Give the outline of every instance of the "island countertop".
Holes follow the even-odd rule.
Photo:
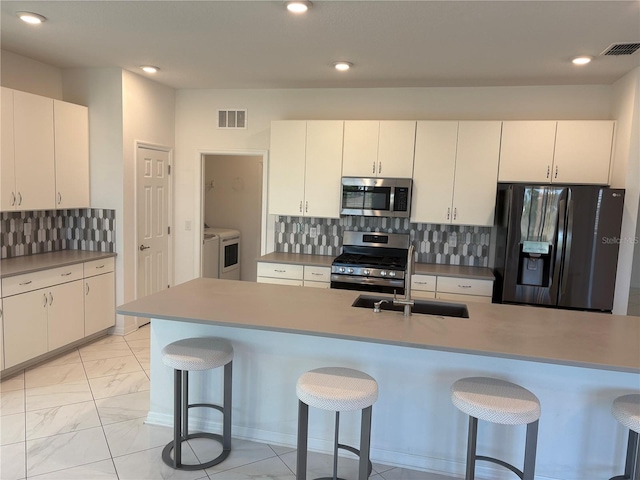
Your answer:
[[[117,313],[151,318],[344,339],[461,353],[634,373],[640,373],[640,321],[635,317],[544,308],[467,302],[470,318],[441,317],[417,314],[407,318],[397,312],[374,313],[371,309],[350,307],[361,292],[330,289],[317,289],[258,283],[200,278],[117,307]]]

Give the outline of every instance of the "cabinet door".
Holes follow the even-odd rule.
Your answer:
[[[5,369],[13,366],[45,353],[48,351],[47,319],[47,308],[48,300],[45,290],[38,290],[27,293],[3,298],[4,339]]]
[[[498,179],[501,182],[516,182],[549,183],[551,179],[551,171],[553,164],[556,130],[556,121],[508,121],[503,122]]]
[[[411,178],[413,174],[414,160],[414,154],[416,135],[416,121],[380,121],[378,145],[378,161],[377,176],[388,178]]]
[[[501,121],[494,122],[459,122],[459,129],[456,160],[452,224],[463,225],[480,225],[493,226],[497,184],[499,155],[501,131]]]
[[[48,297],[48,350],[51,351],[68,344],[81,339],[84,337],[84,316],[83,283],[81,279],[73,282],[57,285],[45,290]]]
[[[417,123],[411,217],[411,222],[418,223],[428,223],[447,224],[451,222],[451,214],[455,169],[458,122],[450,121],[419,121]]]
[[[365,177],[377,177],[378,153],[378,138],[380,121],[344,121],[344,142],[343,157],[342,176]]]
[[[552,181],[560,183],[595,184],[608,184],[614,128],[614,121],[558,121]]]
[[[306,121],[273,121],[271,125],[271,134],[269,174],[268,209],[269,214],[296,216],[303,216],[305,160],[306,142]]]
[[[104,330],[115,325],[115,293],[114,272],[108,273],[84,279],[84,332],[85,336]]]
[[[60,101],[54,99],[55,170],[56,194],[56,208],[81,208],[90,206],[89,189],[89,152],[88,111],[87,107]]]
[[[305,199],[304,215],[310,217],[339,218],[340,212],[341,177],[342,167],[343,121],[308,121],[306,135]]]
[[[14,139],[14,121],[13,90],[3,87],[2,86],[0,103],[1,113],[0,124],[1,128],[0,135],[0,143],[1,147],[0,160],[0,210],[5,211],[16,210],[17,200],[15,186]]]
[[[15,154],[15,173],[18,202],[17,209],[22,210],[34,210],[51,209],[55,207],[55,185],[53,111],[53,99],[43,97],[19,91],[14,91],[14,132]]]

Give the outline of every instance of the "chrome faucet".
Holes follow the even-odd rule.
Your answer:
[[[411,278],[413,273],[414,267],[414,248],[413,244],[409,245],[407,261],[407,268],[405,274],[405,295],[404,299],[397,299],[395,292],[394,291],[393,305],[404,305],[404,316],[411,316],[411,308],[414,304],[414,302],[411,298]]]

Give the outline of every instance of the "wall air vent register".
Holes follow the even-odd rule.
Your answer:
[[[640,42],[635,42],[633,43],[619,43],[611,45],[600,54],[603,56],[611,56],[626,55],[630,55],[636,52],[640,47]]]
[[[226,109],[224,110],[218,110],[218,129],[247,129],[247,109]]]

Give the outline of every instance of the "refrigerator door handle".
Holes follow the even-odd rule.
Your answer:
[[[560,293],[559,297],[566,292],[569,276],[565,273],[570,264],[572,241],[572,234],[574,219],[574,202],[571,189],[568,189],[567,212],[567,226],[565,234],[565,253],[564,258]],[[559,299],[559,305],[560,303],[560,298]]]
[[[551,291],[555,290],[556,294],[555,304],[557,304],[559,299],[562,262],[565,238],[566,210],[567,200],[563,198],[558,203],[559,208],[558,223],[554,269],[551,284]]]

